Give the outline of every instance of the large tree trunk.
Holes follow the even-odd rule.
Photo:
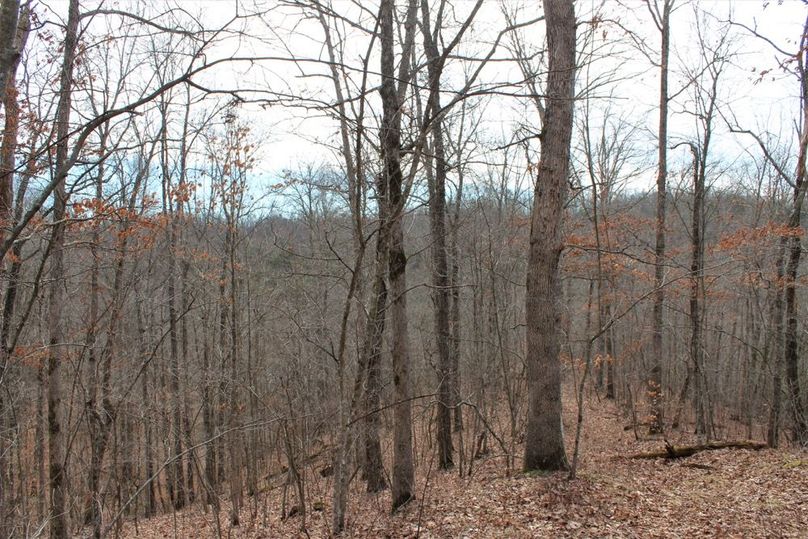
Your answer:
[[[19,128],[20,109],[17,97],[16,80],[16,71],[19,65],[20,56],[19,52],[24,48],[28,37],[30,21],[30,10],[26,7],[20,19],[16,31],[8,30],[9,36],[15,39],[12,45],[14,51],[13,60],[8,67],[9,74],[0,83],[4,83],[2,104],[5,110],[4,130],[2,136],[2,147],[0,151],[0,225],[0,243],[4,240],[5,228],[9,226],[12,215],[13,197],[13,185],[15,165],[15,153]],[[0,15],[6,17],[6,4],[12,4],[16,2],[5,0]],[[2,32],[7,31],[3,26],[7,21],[0,21],[0,27]],[[8,38],[0,33],[2,41]],[[15,12],[15,26],[17,21]]]
[[[20,10],[20,0],[2,0],[2,4],[0,7],[0,91],[3,91],[2,102],[3,106],[6,106],[5,98],[9,89],[8,82],[11,79],[19,61],[20,50],[15,44],[16,30],[18,26],[18,18]]]
[[[545,4],[549,65],[545,116],[540,137],[541,155],[535,188],[531,223],[526,295],[526,355],[529,401],[525,447],[524,470],[556,470],[568,468],[563,436],[561,396],[561,366],[559,354],[558,328],[560,324],[559,289],[558,274],[562,243],[561,229],[564,205],[567,196],[571,133],[573,124],[576,34],[574,7],[571,0],[547,0]]]
[[[380,9],[379,33],[381,44],[381,68],[382,82],[380,90],[383,112],[380,136],[383,165],[382,173],[388,186],[390,230],[390,245],[388,267],[391,292],[391,313],[392,355],[394,386],[394,431],[392,493],[392,508],[396,509],[414,498],[414,469],[412,445],[411,390],[409,343],[406,292],[406,265],[402,221],[406,202],[404,193],[400,143],[402,92],[397,88],[396,81],[403,85],[409,78],[410,49],[414,32],[416,11],[414,0],[410,0],[405,31],[405,40],[398,77],[395,72],[394,13],[394,0],[383,0]]]
[[[4,236],[5,227],[11,223],[12,217],[14,172],[20,111],[16,89],[16,72],[19,62],[19,54],[11,65],[2,103],[5,109],[5,121],[0,150],[0,244]],[[12,259],[9,271],[5,272],[4,261],[0,261],[0,268],[7,280],[6,294],[4,299],[0,335],[0,385],[3,384],[10,355],[9,340],[11,321],[15,307],[15,301],[21,266],[21,247],[16,243],[13,248],[16,256]],[[13,534],[13,518],[17,502],[8,494],[11,484],[7,479],[9,449],[5,444],[4,438],[0,435],[0,538]],[[29,12],[26,8],[19,21],[16,36],[15,50],[22,50],[27,40],[29,28]],[[4,428],[6,415],[5,399],[0,395],[0,429]]]
[[[65,299],[65,273],[64,260],[67,195],[65,185],[68,169],[69,125],[73,72],[77,52],[79,13],[79,0],[71,0],[68,9],[68,19],[65,36],[63,62],[60,76],[59,101],[57,108],[57,140],[54,170],[58,180],[54,193],[54,202],[52,215],[51,258],[48,324],[49,334],[48,373],[48,389],[47,393],[48,413],[49,486],[50,494],[50,539],[65,539],[69,536],[68,516],[66,502],[66,429],[62,412],[62,365],[65,359],[64,338],[65,332],[63,310]]]
[[[796,289],[797,274],[801,255],[801,239],[798,235],[789,239],[789,254],[786,268],[785,301],[784,361],[788,395],[790,399],[794,438],[799,445],[808,445],[808,419],[805,414],[805,409],[802,397],[799,375],[799,349],[798,326],[799,311],[797,306]],[[797,224],[793,226],[796,229],[801,225]]]
[[[766,339],[764,356],[772,372],[771,398],[767,430],[767,442],[769,446],[775,448],[779,445],[780,425],[781,421],[783,356],[783,293],[781,285],[777,284],[770,290],[768,299],[769,305],[768,314],[769,326]],[[776,283],[782,283],[784,275],[786,238],[781,238],[775,265],[776,271]]]

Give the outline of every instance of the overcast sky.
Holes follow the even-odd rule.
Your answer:
[[[255,38],[232,39],[208,53],[210,59],[231,55],[297,58],[300,64],[280,59],[218,70],[206,79],[213,86],[226,89],[254,88],[305,96],[325,102],[335,101],[326,65],[315,61],[325,59],[322,30],[316,20],[302,20],[300,8],[277,6],[275,1],[242,2],[238,13],[275,5],[261,21],[251,20],[244,29]],[[735,116],[743,128],[788,132],[799,114],[796,79],[784,75],[777,65],[782,58],[770,45],[735,27],[727,50],[731,58],[719,90],[721,105]],[[635,48],[617,25],[602,22],[595,35],[596,60],[577,76],[582,90],[589,80],[611,81],[592,92],[591,119],[596,126],[606,109],[638,126],[638,136],[647,153],[652,153],[657,120],[658,70]],[[694,5],[707,12],[707,41],[716,41],[722,22],[731,19],[755,28],[785,50],[795,50],[807,9],[803,1],[724,0],[720,1],[679,2],[672,21],[671,92],[676,92],[687,84],[687,72],[697,71],[700,64]],[[338,126],[333,119],[311,108],[260,107],[245,105],[239,114],[251,124],[261,147],[260,175],[272,179],[283,169],[299,167],[302,162],[338,161],[333,147]],[[540,3],[534,0],[487,0],[458,51],[462,56],[480,57],[488,51],[495,36],[506,26],[504,11],[520,22],[541,14]],[[540,125],[529,99],[498,96],[478,99],[483,108],[482,137],[493,145],[511,140],[516,129]],[[633,31],[648,43],[653,58],[660,39],[643,1],[635,0],[580,1],[575,3],[578,19],[587,22],[595,11]],[[206,26],[220,25],[236,12],[235,0],[179,0],[178,5],[199,15]],[[510,39],[506,39],[479,79],[483,86],[521,79],[517,65],[506,61]],[[694,118],[683,112],[692,106],[685,90],[671,105],[671,140],[693,139]],[[355,77],[358,85],[360,58],[370,43],[368,33],[342,25],[346,63],[356,68]],[[361,2],[361,10],[353,1],[335,0],[333,10],[371,29],[377,2]],[[753,141],[728,135],[721,121],[716,139],[716,156],[726,160],[736,159]],[[451,91],[462,86],[468,62],[450,61],[443,81],[448,100]],[[449,14],[445,40],[449,41],[474,4],[469,0],[457,0]],[[528,51],[539,51],[544,45],[544,22],[540,22],[517,33]],[[41,4],[63,14],[67,2],[57,0]],[[672,161],[688,159],[686,150],[671,154]],[[579,25],[579,37],[588,31],[590,25]],[[368,102],[374,114],[377,101],[374,97]],[[376,56],[370,66],[374,72],[379,68]],[[378,76],[371,76],[370,87],[378,84]],[[525,89],[513,87],[507,91],[520,92]],[[84,2],[85,9],[96,2]]]

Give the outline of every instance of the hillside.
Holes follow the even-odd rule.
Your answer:
[[[375,496],[355,490],[349,508],[347,537],[434,538],[463,537],[476,538],[591,537],[804,537],[808,524],[808,452],[782,449],[757,451],[735,450],[708,451],[677,461],[625,459],[628,454],[662,448],[662,439],[635,440],[632,430],[623,430],[627,423],[611,402],[588,400],[586,426],[579,478],[569,482],[564,473],[545,476],[505,475],[502,455],[494,452],[475,463],[470,478],[421,468],[417,475],[419,498],[394,515],[389,515],[389,491]],[[280,519],[281,487],[271,490],[244,504],[256,511],[256,518],[237,528],[226,530],[226,513],[222,511],[222,535],[237,538],[328,537],[331,482],[322,480],[312,464],[307,482],[309,505],[324,501],[324,510],[310,513],[306,532],[301,531],[300,516]],[[198,507],[124,526],[122,537],[216,537],[216,526],[212,515]],[[565,418],[568,448],[574,420],[572,402],[567,395]],[[676,431],[668,440],[676,444],[694,441],[687,435]]]

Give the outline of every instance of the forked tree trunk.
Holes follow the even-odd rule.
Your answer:
[[[540,137],[541,153],[535,188],[531,221],[526,297],[526,357],[529,398],[524,463],[524,470],[559,470],[568,468],[563,436],[561,394],[561,366],[558,336],[561,314],[559,302],[559,263],[562,247],[561,229],[564,205],[567,197],[570,148],[573,121],[576,33],[573,0],[546,0],[545,9],[549,63],[545,116]]]

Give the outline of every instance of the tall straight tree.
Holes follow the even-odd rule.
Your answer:
[[[79,0],[71,0],[69,5],[59,88],[59,98],[56,114],[56,157],[53,170],[57,181],[54,192],[52,217],[53,223],[50,242],[52,253],[51,258],[48,324],[49,334],[48,369],[48,389],[47,393],[48,413],[49,486],[50,494],[50,539],[63,539],[69,536],[66,499],[66,477],[65,448],[67,427],[63,424],[61,370],[65,358],[63,342],[65,333],[63,311],[65,300],[65,273],[64,258],[67,196],[65,182],[68,173],[69,123],[70,116],[74,66],[77,54],[79,15]]]
[[[531,221],[526,286],[526,357],[529,398],[524,463],[524,470],[562,470],[569,468],[564,447],[562,417],[560,348],[557,333],[561,316],[559,305],[559,261],[562,249],[561,224],[567,195],[571,137],[573,125],[576,35],[574,6],[572,0],[546,0],[545,7],[549,64],[544,120],[540,136],[541,154],[536,181]]]
[[[406,290],[406,268],[407,260],[404,248],[402,220],[406,202],[401,161],[401,117],[403,98],[410,76],[410,57],[417,13],[415,0],[409,1],[405,22],[404,41],[398,74],[395,69],[394,22],[394,0],[383,0],[380,7],[379,32],[381,47],[381,71],[382,81],[380,89],[383,113],[380,135],[383,180],[387,183],[390,225],[390,240],[388,265],[391,299],[392,360],[394,384],[394,431],[392,493],[392,506],[394,510],[414,498],[414,470],[412,444],[412,426],[410,364]]]
[[[704,323],[706,315],[705,236],[706,222],[705,202],[707,198],[706,180],[714,129],[714,121],[719,113],[719,82],[731,55],[728,45],[728,33],[724,30],[717,31],[707,27],[701,19],[701,14],[696,12],[698,35],[703,63],[700,73],[693,73],[695,109],[693,113],[698,127],[698,143],[689,143],[693,159],[693,201],[691,235],[690,317],[691,331],[690,348],[696,432],[699,436],[709,438],[712,433],[712,413],[708,408],[707,378],[705,364],[705,346]],[[714,44],[708,42],[708,36],[718,35],[718,39]]]
[[[0,223],[3,227],[12,220],[14,214],[13,205],[13,186],[15,175],[15,158],[19,128],[20,109],[16,89],[16,73],[21,55],[17,55],[17,61],[12,64],[3,97],[3,105],[5,116],[4,129],[0,142]],[[5,296],[2,301],[2,319],[0,323],[0,386],[2,386],[8,366],[9,356],[8,345],[11,317],[15,307],[15,299],[21,259],[17,255],[7,267],[0,259],[0,269],[3,273],[6,283]],[[19,503],[7,489],[7,470],[9,470],[9,454],[4,437],[0,435],[0,537],[7,537],[14,534],[8,531],[13,529],[16,507]],[[20,17],[16,33],[16,46],[20,51],[24,48],[30,29],[30,10],[26,7]],[[6,397],[0,393],[0,430],[4,430],[6,417]],[[4,230],[0,227],[0,239],[4,234]],[[16,245],[16,250],[21,251],[21,247]]]
[[[797,78],[800,84],[800,102],[802,114],[798,135],[799,139],[798,154],[793,186],[792,210],[788,222],[790,232],[787,239],[788,249],[784,286],[785,308],[784,357],[788,394],[791,401],[794,439],[802,446],[808,446],[808,421],[800,387],[799,372],[799,349],[798,324],[799,314],[797,294],[798,270],[802,252],[801,215],[808,185],[806,178],[806,162],[808,158],[808,17],[805,18],[799,51],[795,56]]]
[[[439,452],[439,468],[446,469],[453,467],[453,452],[451,426],[452,391],[451,386],[454,377],[452,373],[452,337],[450,331],[450,302],[449,273],[447,255],[446,210],[446,184],[448,168],[445,149],[442,118],[437,114],[440,110],[440,82],[445,58],[438,53],[437,40],[442,24],[443,4],[439,10],[433,34],[430,23],[430,10],[428,0],[421,0],[421,25],[427,61],[429,84],[429,109],[435,113],[435,117],[426,118],[431,133],[433,158],[428,160],[427,167],[434,165],[434,170],[429,173],[429,216],[432,239],[434,323],[438,356],[438,400],[437,437]]]
[[[663,397],[662,388],[663,322],[664,294],[664,275],[666,204],[668,108],[669,99],[668,92],[668,73],[670,34],[670,17],[675,0],[662,0],[661,11],[659,4],[648,2],[648,8],[661,37],[660,59],[659,63],[660,75],[657,182],[654,286],[651,367],[647,383],[651,418],[649,429],[650,433],[658,433],[663,431],[663,418],[662,409]]]

